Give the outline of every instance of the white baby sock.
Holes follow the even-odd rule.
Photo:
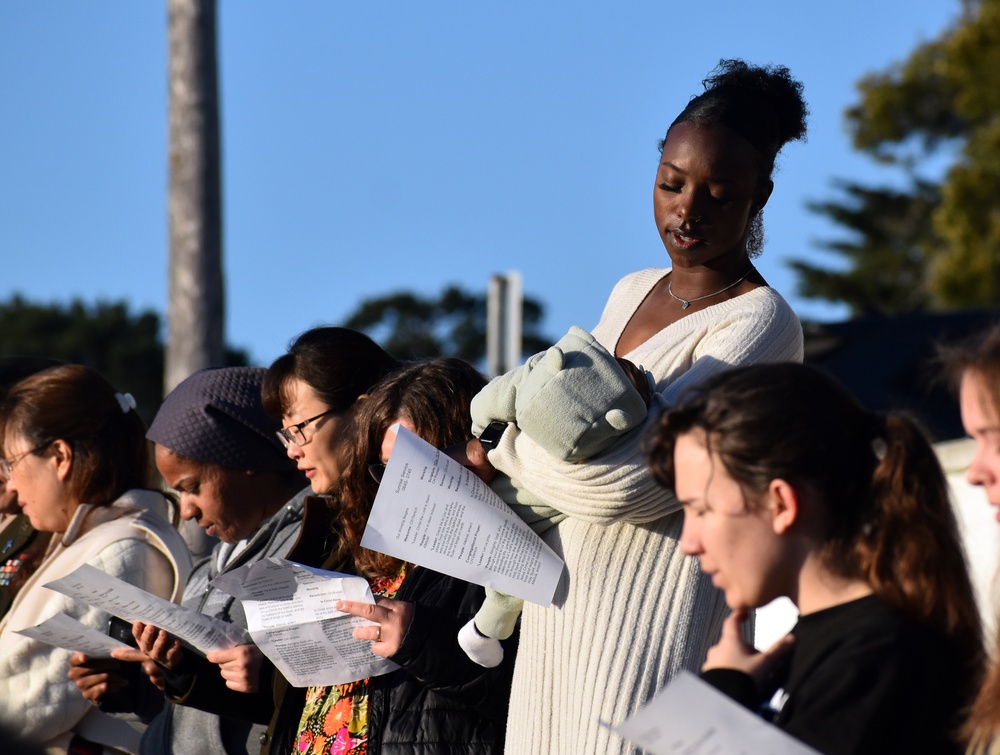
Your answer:
[[[502,661],[504,653],[503,648],[499,640],[482,635],[475,626],[474,618],[461,628],[458,634],[458,642],[468,657],[476,663],[484,667],[491,668],[498,666]]]

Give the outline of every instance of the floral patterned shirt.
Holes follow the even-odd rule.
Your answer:
[[[305,703],[296,738],[295,752],[299,755],[366,755],[368,740],[368,707],[370,678],[341,685],[308,688]],[[404,564],[397,575],[370,580],[373,595],[394,598],[405,577],[408,565]]]

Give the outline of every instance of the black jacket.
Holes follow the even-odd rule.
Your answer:
[[[412,567],[404,579],[395,599],[414,603],[413,618],[399,650],[391,659],[401,666],[400,670],[370,680],[368,755],[498,755],[502,752],[517,637],[504,641],[504,660],[498,668],[486,669],[472,662],[457,644],[458,630],[473,617],[485,598],[484,588],[420,567]],[[290,755],[304,703],[306,689],[290,687],[280,676],[275,681],[276,710],[267,742],[263,742],[262,755]],[[312,533],[328,531],[317,519],[330,518],[330,509],[320,510],[322,501],[308,501],[303,537],[287,558],[310,565],[315,564],[317,543],[306,543]],[[347,571],[343,565],[323,564],[323,568]]]

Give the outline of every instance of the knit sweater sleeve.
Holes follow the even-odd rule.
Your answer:
[[[673,404],[688,386],[694,385],[729,367],[772,361],[802,361],[802,338],[800,322],[781,297],[765,287],[715,307],[691,314],[674,329],[667,328],[628,356],[653,372],[657,385],[655,404],[643,426],[625,435],[596,457],[576,464],[555,459],[529,437],[511,426],[488,456],[495,467],[512,478],[516,486],[525,488],[563,514],[598,524],[611,524],[621,521],[638,523],[654,521],[679,509],[674,497],[652,479],[647,466],[643,440],[649,427],[654,426],[663,409]],[[605,343],[606,349],[613,350],[614,344]]]

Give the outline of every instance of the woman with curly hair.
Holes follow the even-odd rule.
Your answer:
[[[652,375],[654,394],[647,421],[592,458],[576,463],[552,457],[534,438],[511,423],[488,454],[488,461],[521,489],[566,517],[542,536],[567,565],[552,607],[524,606],[507,736],[507,752],[577,755],[635,752],[629,744],[600,722],[621,723],[681,669],[695,669],[718,635],[727,610],[720,595],[677,546],[683,519],[675,499],[651,478],[641,446],[642,431],[689,386],[734,365],[802,359],[801,324],[780,294],[770,287],[752,263],[763,247],[762,212],[772,191],[776,155],[787,142],[804,137],[806,109],[801,86],[784,67],[762,67],[728,59],[704,82],[706,91],[690,100],[670,126],[661,144],[653,191],[654,220],[671,266],[645,269],[625,277],[614,289],[592,336],[610,353],[640,366]],[[482,464],[483,451],[472,442],[463,461]]]
[[[400,424],[440,449],[467,439],[470,401],[486,380],[463,360],[448,358],[410,364],[389,375],[359,402],[340,459],[340,478],[333,492],[330,529],[317,529],[315,541],[293,551],[288,558],[366,577],[376,598],[376,604],[342,603],[337,607],[370,620],[372,624],[354,631],[357,638],[372,642],[372,653],[394,660],[401,668],[388,674],[343,685],[302,689],[279,687],[275,698],[281,699],[270,741],[270,753],[376,755],[422,753],[426,755],[489,754],[501,752],[516,640],[505,641],[505,662],[496,668],[483,668],[468,658],[457,643],[458,629],[472,618],[485,595],[482,588],[362,547],[361,540],[379,484],[375,479],[390,453]]]

